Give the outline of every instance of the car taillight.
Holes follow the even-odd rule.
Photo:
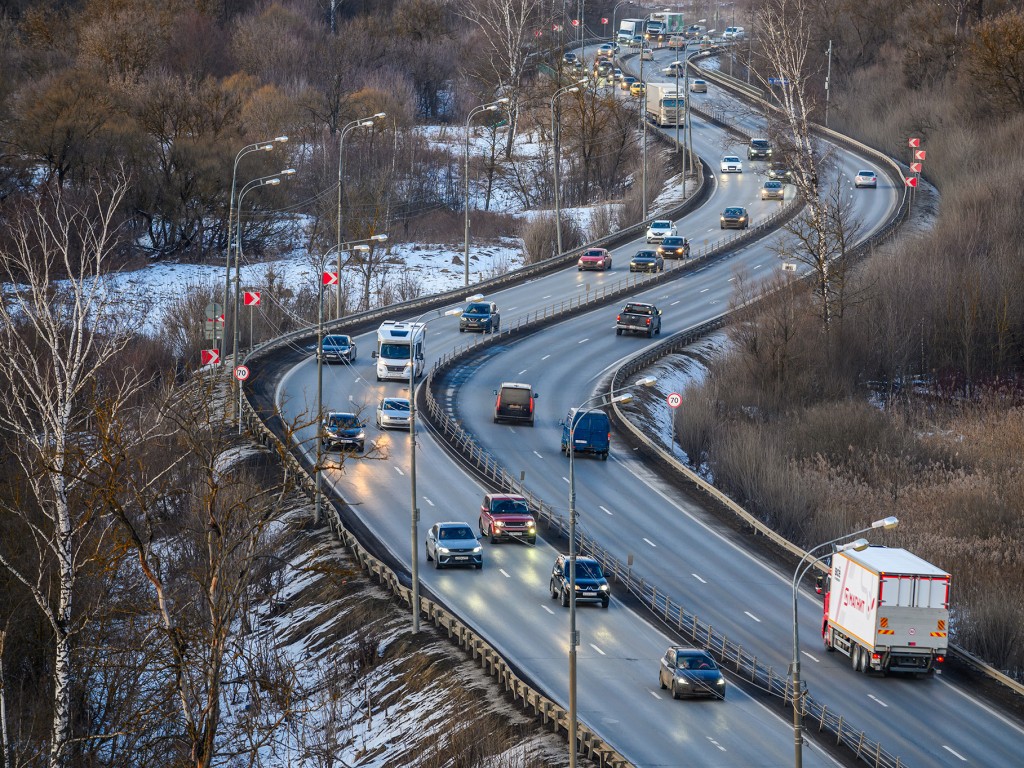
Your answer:
[[[617,315],[616,321],[618,322],[621,321],[621,315]]]
[[[647,318],[645,322],[648,327],[651,323],[651,318]]]
[[[936,662],[940,663],[944,662],[944,656],[942,656],[940,655],[935,658]]]
[[[534,408],[534,401],[532,397],[531,397],[529,401],[529,411],[532,415]]]
[[[500,409],[501,403],[501,398],[500,393],[497,398],[496,405],[496,409]]]

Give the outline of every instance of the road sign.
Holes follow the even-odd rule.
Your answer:
[[[770,86],[781,85],[788,85],[789,81],[784,78],[768,77],[768,83]]]
[[[245,306],[253,306],[260,305],[261,301],[261,293],[257,291],[245,291],[243,294],[243,302]]]
[[[921,139],[919,138],[909,138],[908,143],[909,148],[915,148],[920,147]]]
[[[602,17],[601,19],[601,23],[602,25],[606,25],[609,23],[609,19],[606,17]]]
[[[918,185],[918,181],[917,177],[905,177],[905,185],[912,188],[916,188]]]
[[[337,285],[339,282],[339,277],[338,273],[326,271],[322,273],[322,284],[326,286]]]
[[[220,353],[218,349],[205,349],[201,351],[201,361],[202,365],[211,365],[220,363]]]
[[[679,407],[682,403],[682,398],[680,394],[674,392],[667,395],[667,402],[670,407],[674,409]]]
[[[250,375],[250,371],[248,367],[244,365],[238,365],[234,370],[234,376],[237,380],[241,381],[245,381]]]
[[[571,24],[574,28],[579,26],[579,21],[578,19],[575,19],[571,20]]]
[[[922,172],[922,162],[915,162],[911,163],[909,167],[911,171],[918,174]]]
[[[914,153],[914,160],[922,160],[926,159],[926,150],[916,150]]]

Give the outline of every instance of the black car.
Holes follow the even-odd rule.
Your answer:
[[[658,254],[665,258],[689,258],[690,254],[690,245],[687,238],[676,236],[665,237],[658,249]]]
[[[674,699],[683,696],[704,696],[724,699],[726,683],[721,670],[712,656],[703,649],[680,646],[671,646],[662,657],[659,670],[659,684],[661,689],[670,688]]]
[[[729,228],[746,229],[749,225],[749,217],[745,208],[736,206],[738,207],[729,207],[724,210],[720,217],[720,228],[725,229]]]
[[[500,327],[500,315],[497,306],[494,302],[475,302],[468,305],[461,315],[459,327],[460,333],[468,330],[481,331],[486,333],[497,332]]]
[[[770,159],[772,155],[772,148],[768,139],[760,138],[752,138],[749,143],[747,155],[749,160],[758,159]]]
[[[599,601],[603,608],[607,608],[610,600],[610,591],[600,563],[591,557],[576,557],[575,577],[576,601]],[[570,560],[568,555],[559,555],[554,565],[549,584],[550,595],[554,599],[559,599],[562,606],[569,606]]]
[[[323,363],[342,362],[352,363],[356,361],[357,355],[357,346],[350,336],[339,334],[332,334],[324,337],[322,342],[323,358]]]
[[[793,178],[793,172],[785,163],[779,162],[773,162],[770,167],[768,173],[768,180],[774,180],[781,181],[785,183],[791,183]]]
[[[660,272],[664,270],[664,260],[657,250],[639,250],[631,259],[629,268],[631,272]]]
[[[339,412],[329,412],[324,420],[321,432],[321,442],[323,450],[328,450],[332,448],[353,449],[360,452],[364,450],[365,439],[364,424],[355,413]]]

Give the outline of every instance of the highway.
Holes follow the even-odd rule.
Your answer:
[[[792,644],[790,575],[759,563],[736,537],[614,442],[610,461],[576,460],[577,499],[581,527],[622,559],[633,553],[635,569],[732,640],[738,640],[784,674]],[[614,598],[609,609],[579,605],[579,716],[637,766],[778,766],[792,763],[793,742],[788,710],[764,707],[731,681],[725,700],[673,701],[657,685],[658,659],[674,639]],[[466,428],[515,475],[524,470],[530,490],[555,507],[567,507],[568,463],[559,451],[559,418],[594,393],[597,382],[624,357],[652,342],[646,338],[614,335],[615,306],[608,306],[556,324],[516,342],[491,347],[456,393],[455,407]],[[568,615],[547,593],[550,570],[562,543],[540,540],[537,546],[484,544],[484,570],[433,571],[426,567],[422,538],[435,520],[464,520],[476,528],[476,511],[484,491],[422,430],[417,435],[420,576],[424,584],[563,705],[568,705]],[[852,672],[845,657],[825,653],[820,643],[820,598],[802,593],[800,606],[804,677],[813,696],[853,720],[909,766],[1019,764],[1024,729],[939,677],[923,680],[866,677]],[[361,409],[369,422],[368,439],[376,442],[375,458],[349,458],[325,473],[329,489],[352,506],[375,536],[408,567],[410,560],[409,436],[400,432],[382,433],[373,426],[372,409],[382,394],[409,395],[405,384],[376,382],[370,355],[376,336],[368,333],[356,338],[362,353],[356,364],[325,369],[325,409]],[[680,271],[682,277],[631,296],[663,307],[663,337],[725,312],[740,274],[755,282],[777,272],[779,259],[759,240],[720,260]],[[694,146],[714,169],[725,151],[744,157],[745,173],[708,180],[714,186],[708,203],[677,224],[696,247],[722,239],[717,216],[726,205],[746,205],[756,222],[779,205],[757,199],[763,179],[745,159],[745,147],[714,127],[694,119]],[[614,251],[614,269],[607,273],[561,271],[487,296],[502,310],[502,324],[623,277],[641,240]],[[535,428],[493,425],[493,389],[503,380],[529,381],[540,394]],[[287,422],[315,410],[316,365],[312,355],[285,375],[278,386],[277,405]],[[901,193],[880,175],[878,190],[848,190],[866,233],[886,219]],[[426,348],[428,364],[461,342],[456,318],[430,316]],[[839,151],[834,171],[848,182],[867,159]],[[812,742],[803,752],[806,765],[836,764]],[[308,428],[297,435],[301,450],[313,451],[313,432]],[[709,99],[727,99],[712,87]]]

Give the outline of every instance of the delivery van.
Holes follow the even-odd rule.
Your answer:
[[[571,408],[565,419],[559,421],[562,427],[561,452],[568,456],[571,446],[573,454],[592,454],[598,456],[603,460],[607,460],[609,451],[611,430],[609,417],[605,412],[598,410],[581,411]]]

